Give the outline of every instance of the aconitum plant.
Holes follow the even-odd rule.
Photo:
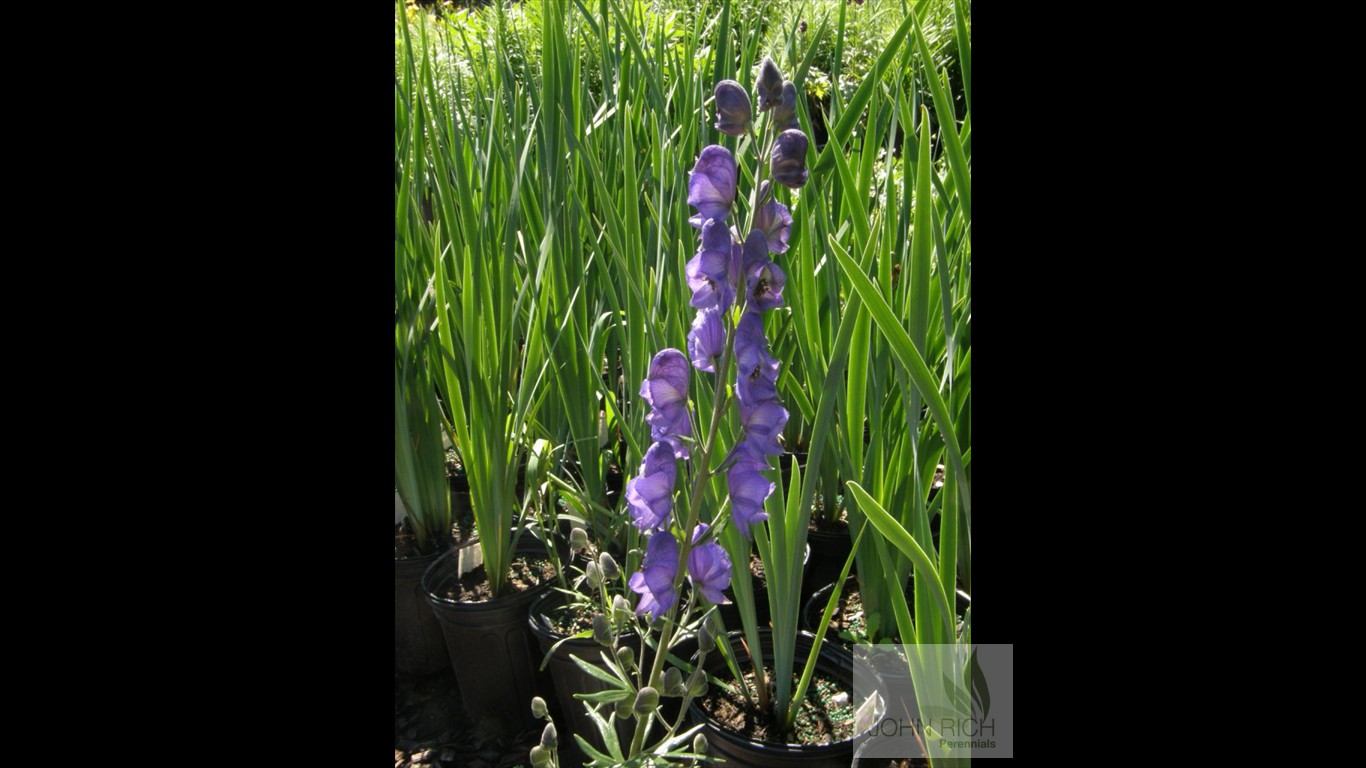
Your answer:
[[[785,272],[775,259],[788,251],[793,216],[775,194],[777,184],[795,189],[807,183],[807,136],[798,129],[795,85],[784,81],[776,64],[766,56],[760,67],[755,90],[759,116],[754,114],[749,93],[735,80],[723,80],[715,86],[716,129],[727,136],[750,138],[757,184],[748,197],[739,194],[737,160],[726,147],[715,144],[703,148],[688,178],[689,223],[698,230],[697,249],[684,269],[695,313],[684,352],[670,347],[656,353],[638,393],[647,406],[652,443],[625,494],[633,524],[649,537],[641,570],[630,577],[629,588],[638,595],[635,613],[660,626],[659,646],[669,648],[677,638],[680,610],[690,617],[694,601],[723,604],[731,575],[731,559],[715,537],[730,524],[748,540],[767,516],[763,505],[776,486],[762,474],[781,451],[780,436],[789,417],[776,388],[781,363],[771,355],[764,327],[765,314],[784,305]],[[658,653],[648,671],[625,683],[637,693],[627,715],[638,719],[628,758],[640,755],[653,713],[640,711],[641,693],[677,695],[687,700],[706,691],[705,678],[695,673],[686,687],[677,684],[683,672],[664,669],[666,654]],[[704,433],[693,435],[693,425],[703,429],[703,418],[689,409],[689,370],[715,377],[715,399]],[[724,472],[729,501],[709,524],[701,519],[705,486],[712,475]],[[732,403],[742,431],[734,445],[719,445],[719,428]],[[675,509],[676,481],[681,468],[690,482],[687,509]],[[682,737],[671,728],[657,750]],[[692,586],[683,602],[685,578]]]

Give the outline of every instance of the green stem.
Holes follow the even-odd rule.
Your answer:
[[[723,355],[717,367],[713,411],[707,434],[696,462],[689,502],[689,510],[686,525],[682,528],[683,543],[680,547],[673,587],[676,595],[681,589],[683,580],[686,575],[685,565],[692,546],[691,532],[695,526],[699,514],[704,485],[710,478],[709,465],[725,404],[725,385],[733,355],[734,329],[727,323]],[[675,627],[674,620],[680,605],[677,600],[667,614],[651,669],[648,686],[658,690],[663,667]],[[643,743],[649,715],[637,715],[637,723],[628,757],[637,755]],[[668,530],[655,535],[672,535]]]

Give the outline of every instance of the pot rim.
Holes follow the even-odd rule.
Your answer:
[[[516,594],[499,596],[479,602],[453,600],[444,596],[433,593],[431,586],[440,578],[448,578],[442,571],[451,570],[450,564],[462,549],[479,544],[478,538],[474,537],[458,546],[452,548],[443,553],[428,566],[422,577],[421,588],[431,605],[446,609],[452,609],[463,612],[474,612],[500,610],[519,601],[530,603],[541,596],[545,590],[552,586],[553,581],[547,581]],[[519,553],[532,548],[524,539],[514,552]],[[557,570],[563,568],[563,557],[561,552],[561,562],[556,563]],[[527,554],[545,554],[538,547],[536,551]],[[560,543],[556,541],[556,549],[561,550]],[[533,537],[532,541],[541,541]]]

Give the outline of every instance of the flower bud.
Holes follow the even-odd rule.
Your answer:
[[[616,658],[619,664],[627,671],[634,671],[635,667],[635,657],[633,648],[628,645],[624,645],[616,651]]]
[[[709,744],[704,734],[698,732],[693,740],[692,748],[694,754],[706,754]]]
[[[698,633],[698,641],[699,649],[702,654],[707,654],[716,649],[715,640],[710,630],[704,625]]]
[[[695,698],[700,697],[706,694],[708,687],[708,683],[706,675],[701,666],[699,665],[688,679],[687,686],[687,694]]]
[[[531,747],[530,754],[530,762],[534,768],[545,768],[550,762],[551,757],[550,752],[538,745]]]
[[[545,701],[542,697],[536,696],[531,701],[531,710],[534,717],[538,719],[543,719],[547,717],[547,705]]]
[[[780,132],[791,129],[799,129],[800,125],[796,113],[796,91],[794,83],[787,81],[782,85],[781,97],[773,112],[774,129]]]
[[[621,595],[614,595],[612,603],[612,610],[614,619],[618,621],[622,621],[627,619],[632,616],[634,612],[632,607],[628,601]]]
[[[615,703],[615,715],[619,720],[628,721],[634,718],[633,707],[633,702],[623,699]]]
[[[552,751],[556,749],[558,745],[557,738],[557,730],[553,722],[548,722],[543,731],[541,737],[540,746],[548,751]]]
[[[582,527],[574,527],[571,531],[569,539],[571,549],[575,551],[579,551],[588,548],[588,538],[587,533]]]
[[[805,165],[808,143],[808,139],[804,133],[799,130],[785,130],[777,139],[771,156],[770,169],[773,180],[777,183],[792,188],[799,188],[805,185],[808,177],[808,171]]]
[[[758,108],[761,112],[770,110],[781,101],[783,80],[781,72],[770,57],[765,56],[761,64],[758,79],[756,83],[756,90],[758,97]]]
[[[681,696],[685,691],[682,674],[680,670],[675,667],[671,667],[665,672],[663,680],[663,691],[665,696]]]
[[[598,564],[604,578],[612,581],[620,577],[620,569],[616,561],[609,553],[604,551],[600,555],[598,559]]]
[[[659,699],[659,695],[655,688],[647,687],[641,688],[636,697],[632,709],[635,714],[643,716],[650,714],[658,705]]]
[[[592,635],[594,640],[601,645],[605,647],[611,647],[614,639],[612,629],[608,618],[602,614],[596,614],[593,619]]]
[[[749,95],[738,82],[731,80],[723,80],[717,84],[714,92],[717,117],[714,127],[722,133],[732,136],[743,136],[750,128],[752,117],[751,105]]]
[[[594,589],[598,588],[602,585],[603,575],[601,569],[596,561],[590,561],[586,568],[586,579],[589,585]]]

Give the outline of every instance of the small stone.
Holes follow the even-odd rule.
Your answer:
[[[837,707],[843,707],[848,706],[850,702],[850,698],[848,692],[840,692],[831,698],[831,705]]]

